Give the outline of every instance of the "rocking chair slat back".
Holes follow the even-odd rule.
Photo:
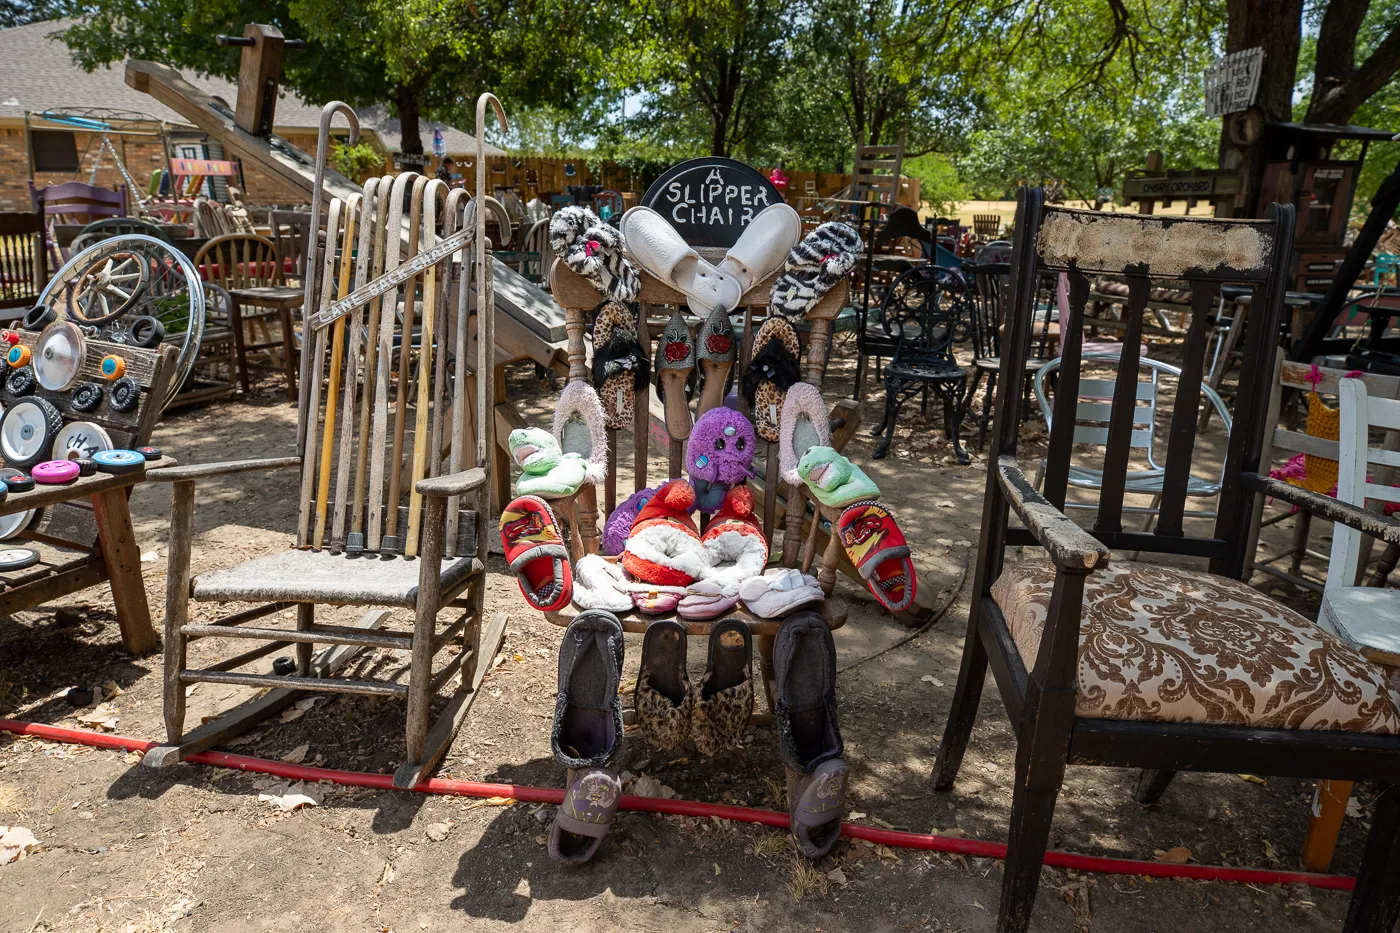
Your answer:
[[[466,406],[458,401],[467,395],[465,367],[459,367],[450,388],[445,348],[454,341],[465,352],[470,297],[458,281],[456,263],[450,254],[391,291],[307,335],[312,354],[307,423],[302,427],[304,456],[297,545],[338,550],[417,555],[424,535],[424,499],[413,488],[417,481],[459,468],[467,459]],[[321,310],[382,273],[388,273],[437,242],[439,218],[444,236],[457,232],[468,201],[465,192],[449,194],[444,183],[412,174],[372,179],[346,203],[334,198],[328,206],[324,262],[306,274],[316,276]],[[447,533],[445,556],[465,556],[482,532],[472,520],[463,529],[457,503],[449,503],[450,522],[440,521],[435,534]],[[407,215],[419,234],[402,238],[405,200],[414,197]],[[459,543],[458,529],[471,537]]]
[[[1257,470],[1258,463],[1245,463],[1245,451],[1259,451],[1269,394],[1270,348],[1276,338],[1285,288],[1284,263],[1273,263],[1274,251],[1288,247],[1292,215],[1283,210],[1262,221],[1108,215],[1046,206],[1039,191],[1025,192],[1017,219],[1018,243],[1013,263],[1012,302],[1002,348],[1002,372],[1019,372],[1030,354],[1036,323],[1037,286],[1048,275],[1067,275],[1069,307],[1061,307],[1061,355],[1042,494],[1058,508],[1064,506],[1074,445],[1088,439],[1078,434],[1086,401],[1109,423],[1103,435],[1103,481],[1093,533],[1110,546],[1210,557],[1213,572],[1236,576],[1242,566],[1244,534],[1252,498],[1240,494],[1240,473]],[[1171,419],[1159,519],[1152,534],[1123,533],[1124,495],[1134,449],[1142,447],[1140,362],[1143,326],[1151,289],[1163,281],[1183,283],[1192,290],[1191,316]],[[1251,286],[1254,293],[1249,329],[1222,479],[1221,503],[1213,536],[1189,536],[1182,530],[1201,403],[1207,324],[1222,282]],[[1083,331],[1092,275],[1125,275],[1129,287],[1122,344],[1110,407],[1103,409],[1103,387],[1080,375],[1085,361]],[[1015,455],[1023,400],[1020,392],[999,393],[996,435],[999,455]]]

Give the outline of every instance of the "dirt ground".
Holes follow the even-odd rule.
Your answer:
[[[697,931],[740,930],[984,931],[994,929],[1001,863],[843,842],[814,868],[797,857],[785,831],[699,819],[623,813],[597,859],[577,870],[560,870],[543,847],[553,807],[321,786],[321,804],[285,813],[259,796],[276,781],[236,771],[186,764],[158,772],[140,767],[137,755],[0,736],[0,824],[28,827],[38,839],[37,851],[0,869],[0,931],[296,930],[365,931],[537,929]],[[967,611],[967,587],[941,622],[913,641],[838,678],[840,718],[852,774],[852,822],[1001,841],[1006,835],[1014,745],[1002,706],[990,686],[956,789],[933,794],[928,775],[956,680]],[[1155,808],[1132,802],[1133,772],[1071,767],[1050,840],[1056,849],[1140,859],[1185,846],[1196,863],[1296,868],[1312,787],[1307,781],[1182,774]],[[97,589],[0,623],[0,716],[88,729],[63,694],[72,685],[115,684],[108,728],[127,736],[161,739],[160,654],[135,659],[122,653],[108,592]],[[1336,930],[1344,917],[1346,895],[1298,886],[1266,887],[1075,874],[1046,868],[1033,930],[1196,933],[1259,929]],[[498,557],[491,559],[488,608],[510,613],[503,655],[438,773],[456,778],[560,787],[563,773],[548,753],[560,630],[528,610]],[[976,539],[987,459],[958,467],[936,421],[908,410],[889,459],[874,462],[867,428],[850,447],[893,503],[929,582],[949,590]],[[387,774],[403,757],[403,709],[396,702],[333,696],[302,714],[291,711],[230,744],[241,753]],[[245,474],[200,484],[193,560],[196,573],[286,547],[294,524],[297,477],[287,472]],[[754,728],[743,747],[710,760],[653,753],[639,740],[626,741],[616,768],[658,780],[683,798],[782,809],[781,767],[771,728]],[[157,442],[184,463],[286,454],[294,448],[295,413],[274,383],[263,383],[251,398],[172,413],[158,429]],[[169,492],[151,484],[135,491],[133,509],[153,616],[163,617]],[[853,613],[835,638],[843,665],[893,643],[907,631],[843,578],[837,584]],[[546,425],[553,397],[528,366],[512,370],[510,390],[533,423]],[[1344,829],[1334,869],[1355,871],[1371,802],[1364,787]],[[188,724],[242,699],[241,689],[204,684],[191,692]],[[205,639],[190,648],[194,663],[232,652],[227,641]],[[851,393],[851,369],[837,363],[828,382],[828,398]],[[877,384],[862,406],[865,425],[874,424],[883,400]],[[625,682],[635,676],[641,639],[629,637]],[[373,655],[360,662],[379,671],[396,669],[393,657]],[[692,644],[692,679],[704,663]],[[1220,441],[1218,422],[1202,450]]]

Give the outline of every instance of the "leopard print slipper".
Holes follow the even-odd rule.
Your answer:
[[[748,725],[754,706],[752,671],[752,637],[747,625],[738,619],[728,619],[714,625],[710,634],[707,667],[694,707],[691,735],[700,753],[708,757],[727,747],[738,745]]]

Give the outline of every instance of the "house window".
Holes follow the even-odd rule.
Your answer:
[[[34,168],[36,172],[76,172],[79,168],[79,164],[75,138],[73,132],[50,130],[33,130],[30,134],[34,160]]]

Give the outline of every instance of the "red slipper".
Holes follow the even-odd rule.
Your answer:
[[[877,600],[892,613],[903,610],[914,601],[917,585],[910,549],[891,512],[880,503],[868,500],[853,504],[843,511],[839,520],[839,534],[844,550]]]
[[[503,548],[511,571],[516,574],[522,594],[533,608],[544,612],[557,611],[568,605],[572,596],[572,575],[568,552],[564,545],[555,516],[547,502],[537,496],[521,496],[512,501],[501,513],[500,524]]]

